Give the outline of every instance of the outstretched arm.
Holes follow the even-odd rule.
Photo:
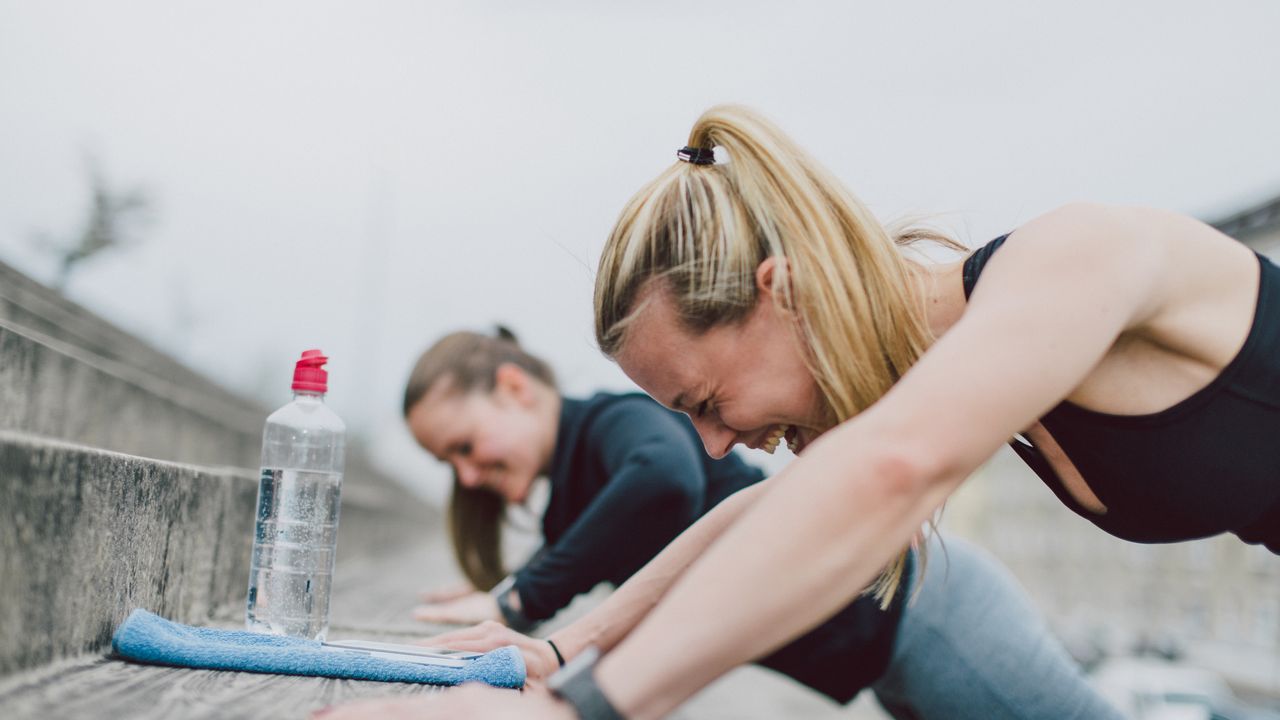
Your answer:
[[[553,634],[551,638],[568,658],[575,656],[588,646],[593,645],[604,651],[611,649],[645,617],[693,562],[751,506],[771,482],[767,480],[744,489],[728,497],[686,530],[596,608],[576,622]]]
[[[623,398],[603,409],[588,426],[584,440],[592,461],[604,470],[602,487],[594,488],[594,477],[573,478],[563,492],[570,498],[593,492],[587,504],[553,542],[514,575],[516,590],[525,615],[534,621],[549,618],[579,595],[607,580],[621,585],[698,519],[707,504],[708,479],[703,466],[703,449],[692,437],[682,419],[646,397]]]
[[[627,718],[659,718],[729,668],[759,657],[820,622],[864,588],[956,486],[1015,432],[1025,429],[1079,385],[1122,332],[1150,319],[1168,294],[1160,285],[1165,257],[1160,237],[1143,224],[1171,224],[1168,215],[1091,207],[1066,209],[1029,224],[1015,233],[989,265],[965,315],[879,403],[826,434],[771,483],[762,497],[700,557],[643,620],[595,669],[599,686]]]
[[[692,525],[598,606],[578,620],[549,637],[569,660],[591,644],[606,650],[612,648],[644,618],[691,563],[699,556],[756,501],[770,481],[766,480],[731,495]],[[530,679],[544,679],[559,667],[551,646],[544,641],[532,639],[514,632],[497,622],[488,622],[474,627],[450,632],[425,640],[424,644],[450,647],[455,649],[482,652],[510,644],[518,645],[524,654]]]

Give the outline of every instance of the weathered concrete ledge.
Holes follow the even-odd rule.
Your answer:
[[[0,320],[5,320],[12,326],[26,329],[80,349],[100,358],[134,369],[149,376],[165,378],[192,391],[208,394],[223,404],[240,405],[253,411],[254,403],[234,396],[223,388],[169,356],[50,288],[46,287],[0,261]]]
[[[202,392],[186,390],[169,381],[102,359],[62,342],[0,323],[0,430],[15,430],[151,458],[212,465],[257,466],[263,411],[253,411]]]
[[[257,483],[248,472],[229,468],[215,469],[161,462],[8,432],[0,432],[0,576],[6,580],[0,586],[0,674],[107,647],[114,628],[134,607],[142,607],[183,622],[203,622],[216,615],[229,615],[242,607],[246,587]]]
[[[250,471],[176,464],[88,448],[30,435],[0,431],[0,604],[0,707],[5,718],[301,718],[326,705],[361,697],[441,691],[431,686],[144,666],[104,657],[114,628],[133,607],[144,607],[187,624],[233,626],[242,623],[257,485]],[[408,619],[418,587],[440,584],[456,574],[438,530],[439,515],[406,498],[380,478],[360,472],[345,479],[333,602],[333,634],[406,642],[430,631]]]
[[[212,619],[239,621],[244,606],[258,482],[251,470],[178,464],[95,449],[24,434],[0,431],[0,579],[0,675],[76,654],[105,650],[116,625],[136,606],[182,622],[202,624]],[[333,625],[409,627],[405,603],[413,603],[409,589],[392,598],[378,591],[387,576],[419,576],[418,584],[429,584],[439,564],[406,563],[441,524],[438,513],[380,478],[357,472],[344,479],[335,584],[353,588],[334,604]]]
[[[242,622],[257,489],[255,470],[259,460],[260,434],[268,409],[230,393],[88,311],[0,264],[0,706],[4,717],[276,717],[300,715],[347,693],[383,693],[382,684],[136,666],[103,658],[114,630],[131,609],[140,606],[181,622],[235,626]],[[440,535],[440,513],[373,469],[356,438],[348,443],[333,601],[332,630],[375,637],[396,633],[421,634],[422,628],[408,620],[416,589],[457,576]]]

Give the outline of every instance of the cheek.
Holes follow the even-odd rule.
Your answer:
[[[752,403],[746,404],[736,404],[719,408],[715,415],[710,416],[709,420],[712,425],[721,425],[734,430],[747,430],[755,428],[758,424],[760,414],[751,408]]]
[[[477,457],[488,464],[499,464],[507,469],[518,469],[530,463],[529,439],[524,432],[524,428],[504,425],[492,427],[476,445]]]
[[[474,453],[477,460],[485,464],[504,463],[509,461],[508,455],[510,451],[503,432],[499,428],[495,431],[485,432],[475,438]]]
[[[760,384],[755,391],[743,397],[742,402],[723,408],[721,419],[725,425],[740,431],[754,430],[778,422],[795,423],[811,415],[810,402],[810,394],[805,387],[789,387],[777,382]]]

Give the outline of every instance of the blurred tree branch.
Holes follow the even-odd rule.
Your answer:
[[[63,290],[76,266],[83,261],[106,250],[134,245],[140,241],[134,230],[149,221],[152,204],[146,192],[136,187],[121,191],[112,186],[96,159],[90,156],[87,163],[91,195],[90,204],[84,226],[72,239],[60,240],[46,233],[37,234],[33,239],[40,249],[55,256],[58,267],[53,287]]]

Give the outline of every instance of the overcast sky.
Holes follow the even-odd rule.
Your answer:
[[[437,472],[411,449],[398,421],[401,386],[417,354],[444,331],[502,321],[555,365],[571,395],[628,382],[592,345],[590,298],[595,259],[616,215],[631,194],[671,163],[699,112],[717,101],[743,102],[764,111],[839,175],[885,220],[904,214],[928,214],[975,245],[1063,202],[1080,199],[1161,206],[1211,218],[1280,192],[1280,2],[768,2],[233,2],[0,0],[0,259],[48,282],[54,264],[34,248],[33,235],[72,236],[85,219],[87,157],[95,157],[117,188],[144,187],[155,207],[139,246],[95,257],[73,275],[67,294],[237,390],[274,407],[288,400],[289,371],[299,350],[320,346],[332,356],[331,402],[357,429],[373,437],[387,467],[412,476]]]

